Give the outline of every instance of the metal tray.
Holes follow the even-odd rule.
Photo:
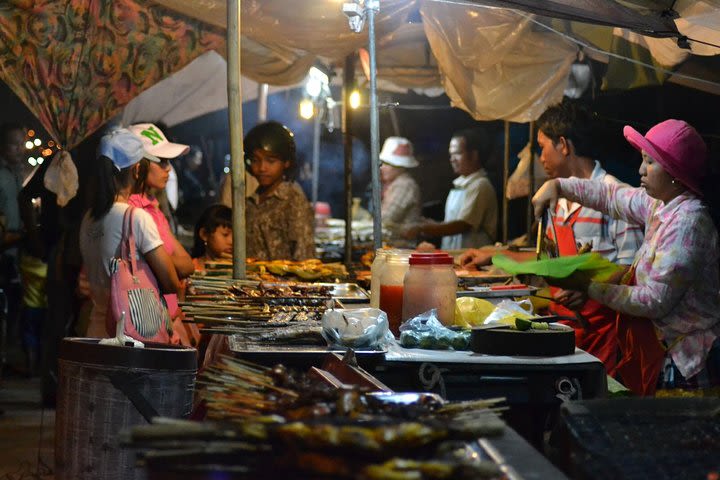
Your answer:
[[[491,298],[498,298],[519,297],[528,296],[540,289],[536,287],[530,286],[526,286],[522,288],[498,290],[493,290],[492,287],[482,286],[478,286],[463,290],[457,290],[457,297],[462,297]]]
[[[352,303],[368,303],[370,300],[370,296],[368,292],[357,284],[355,283],[316,283],[315,285],[331,287],[332,288],[330,295],[335,299],[345,304]]]
[[[230,350],[238,357],[264,365],[272,365],[281,363],[298,368],[308,368],[312,366],[321,366],[329,353],[335,353],[342,356],[347,352],[342,349],[332,349],[326,346],[296,345],[273,346],[256,345],[251,348],[235,346],[230,340]],[[359,366],[369,368],[378,365],[384,361],[387,350],[354,350]]]

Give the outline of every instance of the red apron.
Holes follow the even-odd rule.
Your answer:
[[[621,377],[622,383],[636,395],[643,396],[654,396],[659,376],[663,366],[666,350],[658,338],[657,333],[652,320],[618,313],[616,317],[618,341],[622,357],[617,366],[617,371]],[[636,285],[634,265],[624,277],[622,284],[629,285]]]
[[[594,300],[588,299],[579,312],[583,316],[587,319],[591,329],[579,328],[576,323],[570,324],[575,331],[576,346],[601,360],[605,366],[607,374],[613,376],[616,370],[618,358],[618,345],[616,333],[616,312]],[[578,249],[573,229],[581,209],[577,209],[565,223],[555,215],[552,216],[553,228],[559,255],[564,256],[577,255]],[[575,316],[575,312],[553,302],[550,306],[551,311],[558,315],[567,316]],[[553,297],[560,289],[556,287],[550,287]]]

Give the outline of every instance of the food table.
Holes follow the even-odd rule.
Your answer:
[[[400,391],[435,391],[448,400],[460,400],[479,398],[505,397],[510,409],[504,416],[510,425],[536,446],[540,446],[548,417],[556,414],[561,402],[566,399],[591,399],[605,397],[607,389],[606,374],[602,363],[595,357],[579,349],[572,355],[554,357],[515,357],[478,354],[467,351],[407,349],[393,345],[386,354],[385,360],[372,370],[372,374],[391,388]]]

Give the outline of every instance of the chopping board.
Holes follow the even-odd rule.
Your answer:
[[[560,356],[573,354],[575,350],[575,333],[572,328],[561,324],[551,324],[549,330],[533,330],[519,331],[508,327],[491,329],[483,328],[475,328],[471,331],[469,348],[474,352],[492,355],[513,356]]]

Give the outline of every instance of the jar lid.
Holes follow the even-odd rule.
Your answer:
[[[410,257],[409,261],[410,265],[453,265],[453,257],[446,252],[439,252],[431,252],[413,253]]]

